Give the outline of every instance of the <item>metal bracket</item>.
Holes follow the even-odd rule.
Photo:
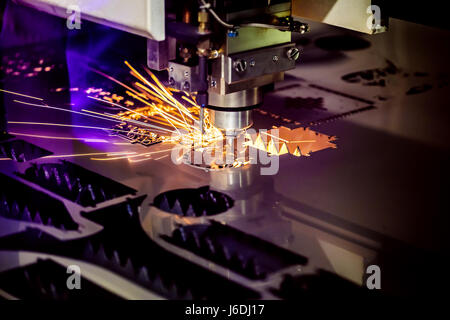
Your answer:
[[[286,71],[295,68],[295,60],[289,58],[289,50],[295,47],[295,43],[284,44],[284,45],[266,48],[233,54],[227,57],[225,63],[225,80],[228,84],[252,78],[256,78],[262,76]]]

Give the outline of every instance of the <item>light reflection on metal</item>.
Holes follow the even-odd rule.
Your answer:
[[[256,148],[260,150],[266,151],[270,154],[275,155],[291,154],[295,156],[310,156],[311,153],[330,148],[338,148],[334,142],[336,137],[325,135],[312,130],[309,128],[300,127],[292,130],[283,126],[266,131],[268,133],[262,132],[250,137],[247,142],[249,146]],[[272,130],[278,130],[277,134],[271,134]]]

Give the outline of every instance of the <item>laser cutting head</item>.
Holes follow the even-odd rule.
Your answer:
[[[241,1],[214,1],[199,1],[199,5],[185,6],[175,17],[181,17],[182,26],[179,21],[167,25],[167,34],[173,36],[173,40],[167,39],[176,49],[176,58],[168,62],[169,85],[177,89],[197,93],[208,98],[204,100],[204,107],[208,109],[211,122],[214,126],[222,130],[228,135],[233,135],[252,125],[252,109],[262,103],[264,87],[283,79],[284,72],[294,68],[300,52],[291,41],[291,31],[303,32],[307,30],[306,25],[294,21],[291,17],[291,1],[277,1],[270,4],[266,1],[253,1],[251,5]],[[194,27],[190,32],[196,35],[194,40],[184,36],[188,29],[181,32],[179,28],[187,26]],[[207,72],[202,68],[200,56],[207,56]]]

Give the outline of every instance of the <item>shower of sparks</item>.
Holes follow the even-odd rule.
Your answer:
[[[116,107],[123,110],[115,114],[101,113],[86,109],[79,111],[47,105],[43,99],[15,92],[6,92],[14,95],[39,100],[39,103],[33,103],[17,100],[13,101],[22,105],[71,113],[77,115],[109,121],[117,123],[112,127],[107,127],[44,122],[11,121],[7,123],[18,125],[48,126],[78,128],[92,130],[104,130],[127,140],[131,143],[138,143],[145,146],[161,143],[176,145],[182,145],[182,157],[193,152],[203,152],[216,149],[216,144],[225,141],[222,132],[210,124],[210,116],[206,110],[203,120],[203,126],[204,130],[202,135],[199,121],[200,107],[196,102],[195,95],[165,87],[149,69],[145,68],[145,76],[125,60],[125,62],[135,80],[132,84],[127,84],[101,71],[91,68],[91,70],[123,87],[130,98],[126,101],[124,97],[106,92],[101,89],[90,88],[85,92],[90,99]],[[172,148],[151,152],[143,152],[133,155],[126,153],[112,157],[108,155],[102,158],[95,157],[91,160],[104,161],[127,159],[131,162],[138,162],[154,159],[153,155],[157,153],[157,160],[167,158]],[[36,138],[62,140],[75,140],[87,142],[103,142],[107,140],[97,139],[61,137],[46,135],[35,135],[23,133],[16,134]],[[242,166],[245,162],[235,161],[235,166]],[[205,164],[210,168],[217,168],[216,164]],[[223,148],[219,151],[225,155],[228,151]],[[126,103],[121,103],[123,99]]]
[[[123,120],[129,119],[139,121],[145,123],[154,122],[175,130],[177,134],[172,140],[186,141],[189,136],[192,142],[207,143],[211,138],[215,138],[221,135],[220,131],[211,125],[207,115],[204,121],[205,132],[203,136],[199,127],[198,118],[200,111],[200,106],[194,102],[192,96],[187,93],[168,89],[157,78],[148,68],[144,69],[151,78],[147,79],[134,68],[126,60],[125,63],[130,70],[130,74],[138,80],[133,85],[136,90],[125,84],[97,70],[94,71],[121,85],[125,88],[128,95],[142,103],[144,107],[133,109],[127,108],[114,103],[110,103],[126,110],[117,114],[116,117]],[[179,99],[185,100],[189,102],[190,106],[185,106]],[[177,99],[175,93],[180,97]]]
[[[176,144],[184,146],[181,157],[190,151],[202,152],[216,148],[216,144],[225,141],[222,132],[211,124],[209,115],[206,109],[203,121],[204,131],[202,135],[199,121],[200,107],[195,101],[195,96],[185,92],[168,88],[162,84],[159,80],[149,69],[145,68],[148,77],[143,76],[138,70],[125,61],[126,66],[130,69],[130,74],[137,80],[131,85],[126,84],[96,69],[91,70],[122,86],[131,99],[137,100],[141,105],[132,109],[121,104],[91,96],[89,98],[117,107],[124,110],[114,115],[107,115],[124,122],[114,127],[119,132],[129,131],[120,135],[129,140],[148,146],[159,142]],[[162,127],[171,134],[155,134],[155,130],[146,127],[146,125]],[[146,153],[141,153],[142,159],[129,158],[130,162],[137,162],[146,160],[151,157]],[[151,138],[144,138],[145,134],[149,135],[154,134]],[[95,160],[119,160],[117,159],[102,159],[96,158]],[[243,165],[241,161],[236,161],[237,166]],[[89,113],[89,110],[82,110]]]
[[[39,100],[39,104],[17,100],[13,101],[22,105],[73,113],[79,115],[114,122],[114,127],[87,126],[58,123],[11,121],[7,123],[19,125],[34,125],[66,127],[107,131],[111,134],[127,140],[128,142],[111,142],[104,139],[63,137],[10,132],[19,136],[48,139],[106,143],[117,145],[129,145],[134,142],[144,146],[159,144],[172,144],[171,148],[147,152],[88,153],[83,154],[55,155],[44,157],[49,158],[80,157],[86,156],[95,161],[112,161],[126,159],[131,163],[165,159],[173,149],[173,145],[181,146],[178,159],[189,165],[194,165],[192,159],[201,157],[207,153],[214,156],[210,162],[194,166],[209,170],[214,170],[229,167],[237,168],[252,163],[249,154],[249,147],[265,151],[269,154],[279,156],[287,153],[296,156],[308,156],[313,152],[329,148],[337,148],[333,142],[336,138],[326,136],[306,128],[289,129],[285,127],[275,128],[279,131],[275,135],[271,130],[251,135],[244,130],[241,134],[245,140],[225,138],[222,132],[211,124],[208,110],[204,110],[204,118],[200,120],[200,109],[194,94],[166,87],[150,70],[144,67],[147,76],[144,76],[129,63],[124,61],[134,79],[132,84],[126,84],[101,71],[89,68],[94,72],[110,80],[124,88],[129,99],[114,93],[107,92],[100,88],[90,88],[85,91],[89,99],[119,108],[117,113],[102,113],[86,109],[79,111],[52,106],[45,103],[44,99],[20,93],[0,89],[4,93]],[[216,159],[230,158],[234,160],[226,164],[219,164]],[[203,134],[199,122],[203,121]],[[243,145],[236,148],[237,142]],[[5,157],[0,160],[10,160]]]

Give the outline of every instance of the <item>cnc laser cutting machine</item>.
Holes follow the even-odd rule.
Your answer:
[[[448,86],[450,82],[448,19],[431,2],[419,7],[408,1],[346,0],[0,0],[0,297],[11,299],[207,299],[298,299],[308,296],[430,295],[446,285],[440,270],[449,253],[447,196],[444,191],[449,175]],[[231,162],[221,165],[211,159],[199,164],[194,161],[199,153],[201,159],[219,141],[227,142],[214,155],[232,154]],[[76,271],[80,267],[83,290],[76,290],[76,280],[69,289],[67,277]],[[235,146],[241,140],[243,155]]]

